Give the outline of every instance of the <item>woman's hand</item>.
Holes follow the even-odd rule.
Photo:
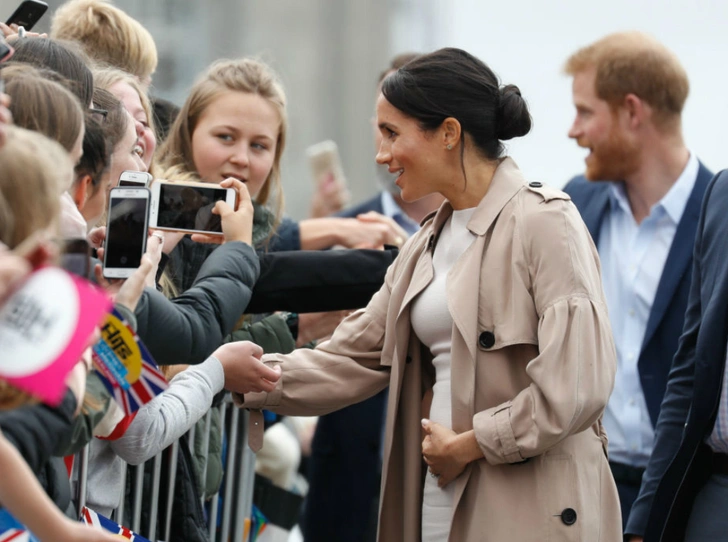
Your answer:
[[[18,37],[25,38],[46,38],[49,36],[45,33],[39,33],[26,31],[24,28],[22,31],[22,36],[20,28],[17,24],[13,24],[9,26],[7,24],[0,22],[0,30],[8,41],[17,39]]]
[[[225,201],[218,201],[211,212],[221,216],[223,236],[204,234],[193,234],[191,238],[196,242],[221,244],[230,241],[241,241],[252,246],[253,220],[254,211],[250,195],[244,183],[234,178],[228,178],[219,185],[224,188],[235,188],[238,197],[235,211]]]
[[[270,392],[274,390],[277,382],[280,378],[281,372],[280,365],[272,368],[265,365],[260,359],[264,352],[260,346],[249,341],[240,341],[226,344],[217,349],[212,355],[220,361],[225,375],[225,388],[233,392],[244,394],[252,392]]]
[[[460,475],[471,461],[482,458],[482,453],[477,444],[473,431],[469,431],[458,435],[453,431],[435,422],[423,418],[422,425],[425,435],[422,445],[423,458],[429,467],[429,472],[438,478],[438,487],[444,487]]]

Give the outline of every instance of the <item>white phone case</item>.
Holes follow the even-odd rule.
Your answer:
[[[112,231],[111,223],[112,219],[112,205],[115,200],[136,199],[141,199],[145,200],[144,226],[141,230],[139,258],[140,260],[146,249],[147,234],[149,225],[150,191],[146,188],[117,188],[111,190],[109,201],[108,217],[107,224],[107,239],[104,256],[103,276],[107,278],[127,278],[135,272],[138,267],[109,267],[107,263],[110,258],[110,247],[109,240],[114,239],[115,231]]]
[[[188,233],[199,233],[211,235],[223,235],[222,232],[164,226],[159,224],[160,206],[160,197],[161,191],[164,185],[179,185],[204,188],[209,189],[216,189],[225,191],[226,195],[225,201],[234,209],[237,201],[237,192],[232,188],[223,188],[216,184],[212,183],[176,182],[177,181],[156,180],[151,186],[151,199],[149,227],[160,230],[181,232]]]

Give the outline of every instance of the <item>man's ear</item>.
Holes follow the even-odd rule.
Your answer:
[[[627,116],[629,126],[632,128],[636,128],[647,121],[651,114],[651,109],[646,102],[634,94],[629,93],[625,97],[623,103],[623,108]]]
[[[93,183],[91,176],[87,174],[80,176],[72,186],[70,192],[73,200],[80,212],[83,209],[90,193],[90,189]]]

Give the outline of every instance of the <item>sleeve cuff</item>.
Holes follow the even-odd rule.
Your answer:
[[[526,460],[521,454],[510,421],[511,402],[477,414],[473,418],[473,425],[476,439],[488,463],[494,465],[506,463],[518,463]]]
[[[214,395],[220,392],[225,387],[225,374],[221,363],[215,356],[211,355],[201,364],[189,367],[186,371],[190,371],[204,373],[210,381],[212,391]]]

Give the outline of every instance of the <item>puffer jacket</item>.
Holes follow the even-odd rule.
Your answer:
[[[251,292],[259,273],[258,256],[250,246],[241,242],[228,242],[218,247],[203,261],[188,290],[171,300],[156,290],[147,287],[135,311],[138,334],[158,364],[162,365],[179,364],[194,364],[202,362],[222,343],[224,338],[234,329],[236,323],[244,312],[251,297]]]

